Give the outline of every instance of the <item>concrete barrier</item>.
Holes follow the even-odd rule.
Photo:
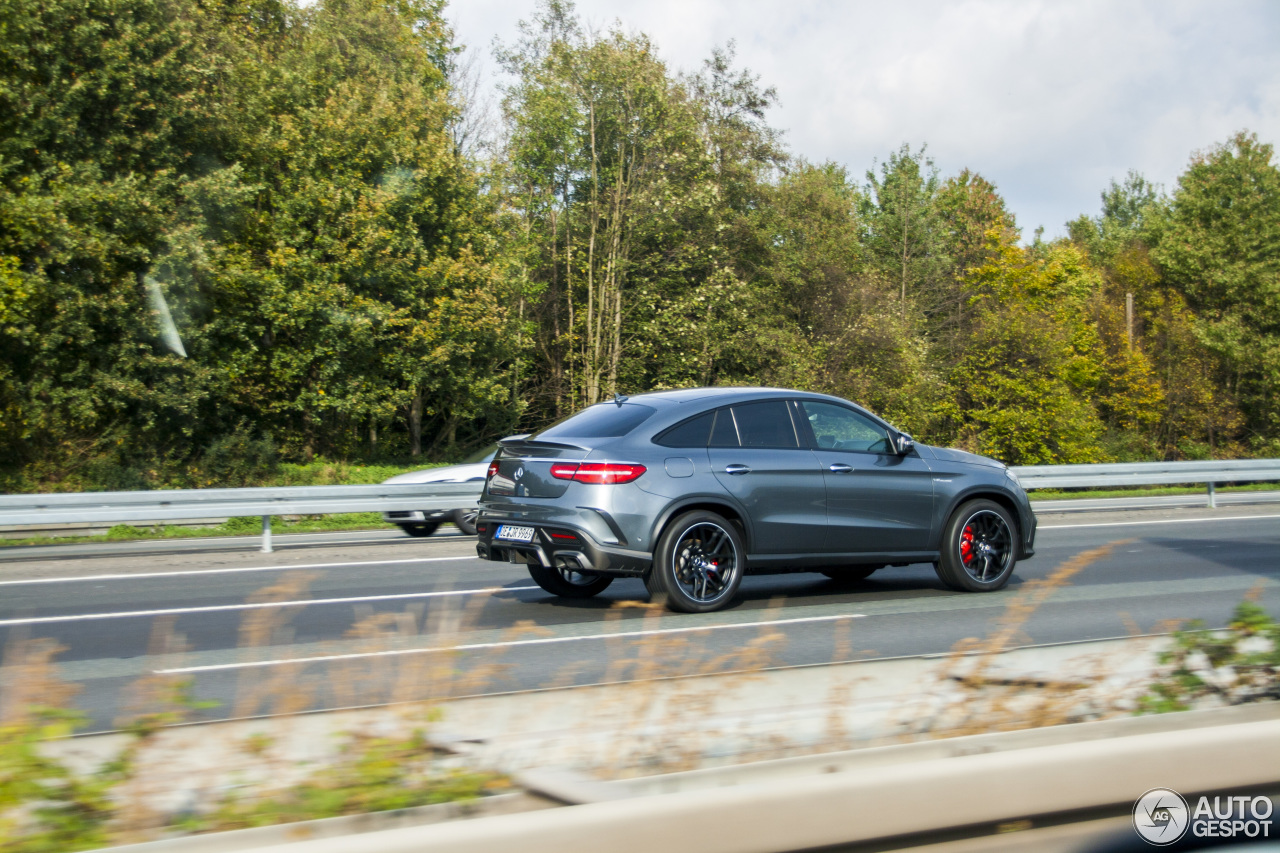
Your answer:
[[[1280,784],[1280,718],[1243,723],[1086,740],[828,773],[778,784],[763,779],[735,787],[674,793],[474,820],[253,848],[253,853],[509,853],[597,853],[604,848],[614,853],[772,853],[913,836],[949,828],[979,826],[1110,807],[1126,808],[1146,790],[1165,786],[1187,794],[1216,791],[1255,791]],[[1069,735],[1071,727],[1060,727],[1059,735]]]

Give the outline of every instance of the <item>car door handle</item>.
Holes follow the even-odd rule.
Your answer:
[[[743,475],[751,472],[751,470],[748,466],[740,464],[730,464],[725,467],[725,473],[732,475]]]
[[[839,463],[834,463],[829,465],[829,471],[836,473],[850,473],[854,471],[853,467],[847,464]]]

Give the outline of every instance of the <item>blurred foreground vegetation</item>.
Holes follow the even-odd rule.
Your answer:
[[[1280,455],[1280,174],[1271,145],[1244,131],[1192,157],[1170,192],[1133,173],[1103,190],[1101,212],[1069,222],[1069,239],[1026,239],[992,183],[972,170],[940,175],[922,147],[893,150],[861,175],[844,164],[806,162],[767,121],[776,93],[735,61],[731,44],[686,73],[668,67],[650,39],[620,27],[589,33],[569,3],[547,0],[497,57],[505,74],[498,117],[487,114],[475,72],[444,22],[444,0],[320,0],[0,0],[0,438],[0,491],[255,485],[317,458],[402,465],[455,458],[501,434],[530,430],[611,393],[706,384],[775,384],[840,394],[870,406],[924,441],[957,445],[1018,464]]]

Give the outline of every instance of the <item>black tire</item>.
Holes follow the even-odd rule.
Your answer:
[[[697,509],[679,516],[670,523],[659,538],[653,566],[644,578],[652,600],[680,612],[708,612],[721,609],[732,601],[740,585],[746,566],[746,551],[741,534],[735,526],[716,513]]]
[[[863,581],[883,566],[856,566],[834,567],[820,570],[820,573],[833,580],[845,582]]]
[[[529,574],[542,589],[556,596],[575,599],[584,599],[593,597],[606,589],[613,581],[612,577],[599,575],[593,572],[580,572],[543,567],[532,563],[528,565]]]
[[[456,509],[451,512],[450,519],[453,523],[463,535],[472,536],[477,534],[476,521],[479,512],[478,508],[472,508],[470,509]]]
[[[1007,510],[991,500],[979,499],[963,503],[951,516],[944,529],[940,562],[934,565],[939,578],[946,586],[957,591],[988,592],[1002,589],[1008,582],[1016,565],[1019,529]]]
[[[418,522],[410,524],[400,524],[401,529],[407,534],[414,537],[426,537],[431,535],[436,531],[439,526],[439,522],[432,521],[426,522]]]

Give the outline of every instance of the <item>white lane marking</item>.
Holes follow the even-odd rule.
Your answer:
[[[0,620],[0,627],[98,620],[249,610],[277,607],[300,607],[315,605],[420,599],[451,596],[491,594],[507,591],[536,590],[537,586],[493,587],[473,589],[436,591],[412,593],[271,602],[158,609],[134,611],[64,615]]]
[[[1118,522],[1108,522],[1039,526],[1036,531],[1047,530],[1085,528],[1116,527],[1162,524],[1178,524],[1204,522],[1280,519],[1280,515],[1254,515],[1250,516],[1166,519]]]
[[[465,651],[551,644],[592,640],[602,640],[739,628],[747,628],[835,621],[847,619],[865,618],[865,614],[841,614],[837,615],[762,621],[608,633],[467,644],[448,646],[390,650],[375,652],[323,655],[298,658],[206,665],[155,670],[155,674],[178,674],[332,661],[455,651]]]
[[[335,538],[362,533],[383,533],[387,535],[375,538],[352,539],[353,542],[398,542],[409,544],[420,541],[414,537],[402,536],[395,531],[376,528],[371,530],[321,531],[306,533],[273,533],[273,542],[283,545],[294,544],[306,544],[296,541],[306,538]],[[234,543],[244,541],[260,541],[261,534],[238,535],[199,537],[177,537],[169,539],[146,539],[134,540],[134,544],[191,543]],[[440,539],[466,538],[456,530],[452,532],[441,531],[433,535]],[[65,547],[91,543],[56,543],[49,545],[14,546],[35,548],[46,547]]]
[[[123,573],[66,577],[0,581],[0,586],[81,582],[112,580],[144,579],[162,577],[179,577],[250,572],[279,571],[387,565],[397,564],[473,560],[476,556],[458,556],[452,557],[409,558],[389,560],[349,562],[321,563],[267,566],[236,567],[200,570],[141,573]]]

